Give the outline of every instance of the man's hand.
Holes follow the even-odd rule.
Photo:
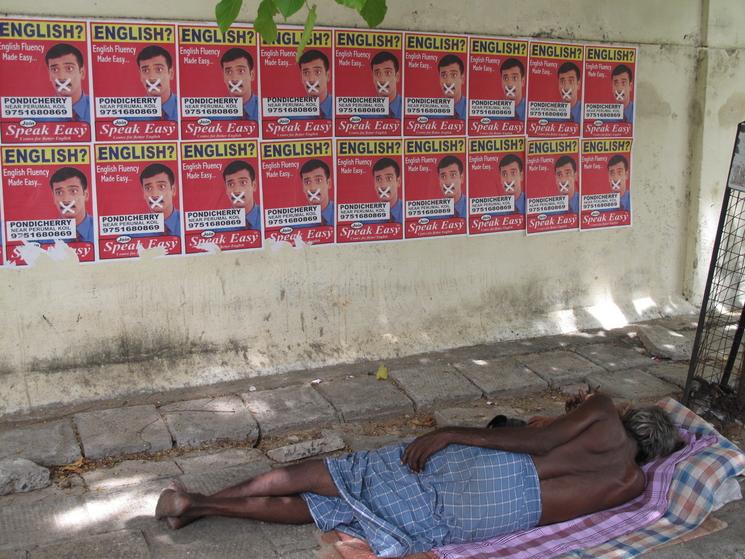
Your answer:
[[[402,462],[408,466],[413,471],[418,473],[422,471],[427,460],[431,455],[438,451],[443,449],[453,442],[452,431],[445,429],[439,429],[432,432],[416,438],[406,449],[402,457]]]
[[[565,412],[568,413],[578,407],[588,399],[598,392],[601,386],[596,386],[594,389],[588,382],[587,386],[587,390],[583,389],[578,390],[577,394],[569,398],[565,402]]]

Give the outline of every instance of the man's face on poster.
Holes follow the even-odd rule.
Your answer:
[[[73,54],[66,54],[58,58],[53,58],[48,61],[48,70],[49,78],[57,95],[77,99],[82,95],[82,82],[85,78],[85,68],[81,68],[75,55]]]
[[[627,189],[628,179],[628,172],[623,162],[620,162],[612,165],[608,168],[608,175],[611,192],[618,193],[622,196],[624,195]]]
[[[328,83],[330,78],[330,74],[325,68],[323,60],[316,59],[300,65],[301,78],[305,89],[308,95],[325,99],[328,93]]]
[[[612,85],[614,97],[614,102],[621,103],[625,106],[629,105],[632,85],[628,72],[624,72],[612,77]]]
[[[386,96],[392,99],[396,97],[397,93],[397,85],[401,74],[395,70],[394,62],[388,60],[372,66],[373,78],[377,96]]]
[[[228,62],[224,62],[222,66],[223,72],[223,79],[229,95],[246,99],[250,98],[252,94],[252,82],[256,73],[250,67],[247,58],[238,58]]]
[[[173,69],[169,68],[165,56],[159,55],[152,58],[140,61],[139,66],[140,80],[145,90],[146,95],[151,96],[160,96],[165,99],[171,95],[170,83],[173,77]]]
[[[329,199],[329,195],[330,181],[322,168],[318,168],[301,175],[303,193],[304,193],[310,205],[319,205],[324,208],[328,205]]]
[[[226,175],[225,180],[225,185],[226,193],[233,207],[244,208],[248,211],[252,209],[254,205],[254,201],[255,181],[251,179],[249,171],[245,169],[241,169],[235,173]]]
[[[143,196],[147,204],[150,211],[154,213],[163,213],[165,217],[170,216],[173,211],[174,186],[166,173],[163,172],[142,180]]]
[[[382,202],[388,202],[391,207],[397,203],[401,180],[392,166],[390,166],[373,172],[373,175],[377,197]]]
[[[518,67],[513,67],[501,72],[501,81],[504,95],[507,100],[514,100],[517,105],[522,100],[525,80]]]
[[[555,169],[555,177],[558,194],[562,195],[566,195],[571,198],[575,192],[576,172],[570,163],[567,163]]]
[[[560,97],[561,101],[570,103],[571,106],[574,106],[578,100],[580,81],[575,71],[572,69],[558,75],[558,81]]]
[[[454,163],[440,169],[439,168],[438,175],[440,187],[445,198],[452,198],[457,201],[462,197],[462,174],[457,164]]]
[[[518,163],[514,161],[500,168],[500,180],[501,190],[500,195],[513,195],[515,198],[519,197],[522,192],[522,188],[523,174]]]
[[[460,67],[457,63],[452,63],[439,68],[439,79],[442,90],[445,97],[460,99],[462,93],[463,75],[461,72]]]
[[[86,203],[89,198],[89,193],[82,185],[79,177],[72,177],[59,182],[52,183],[52,193],[55,205],[61,217],[69,219],[73,217],[78,225],[84,220],[87,214],[86,209]]]

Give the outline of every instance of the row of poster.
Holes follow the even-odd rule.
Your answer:
[[[251,26],[236,24],[223,35],[214,24],[48,20],[0,18],[0,143],[10,144],[202,141],[218,139],[309,139],[335,137],[524,136],[539,138],[633,138],[637,51],[636,47],[578,44],[539,40],[409,32],[315,28],[301,58],[295,59],[302,28],[280,27],[275,42],[263,44]]]
[[[136,258],[142,249],[161,247],[169,255],[262,248],[265,239],[318,245],[406,240],[457,235],[479,235],[517,231],[532,233],[630,226],[631,139],[531,139],[524,137],[489,137],[389,138],[370,139],[238,140],[198,142],[116,143],[0,146],[2,178],[2,246],[8,263],[24,265],[23,249],[32,244],[48,249],[60,240],[75,250],[81,262]]]

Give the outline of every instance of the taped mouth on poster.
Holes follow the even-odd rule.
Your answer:
[[[243,116],[242,98],[238,97],[184,97],[182,100],[182,116],[187,117],[232,117],[239,118]]]
[[[534,101],[529,103],[529,118],[551,118],[570,119],[570,104],[562,102],[540,102]]]
[[[162,213],[148,213],[144,214],[133,214],[102,216],[99,218],[100,222],[100,231],[101,235],[125,235],[143,233],[151,233],[155,234],[164,232],[164,217]]]
[[[390,204],[387,202],[373,202],[371,203],[351,203],[339,204],[339,221],[345,221],[385,220],[390,220]]]
[[[145,118],[160,118],[161,114],[161,97],[98,97],[96,100],[96,116],[99,118],[116,117]]]
[[[535,198],[529,198],[527,212],[530,214],[537,214],[549,212],[564,211],[568,211],[568,196],[558,195],[560,196],[554,196]]]
[[[436,199],[412,200],[406,202],[406,217],[411,218],[430,217],[435,216],[450,215],[454,215],[454,202],[452,198],[440,198]]]
[[[586,103],[584,107],[584,118],[590,120],[619,120],[623,119],[623,104]]]
[[[2,97],[2,118],[72,118],[72,100],[68,97]]]
[[[277,227],[307,225],[321,225],[321,210],[320,205],[311,205],[307,206],[302,206],[265,209],[266,227]]]
[[[484,197],[472,198],[470,201],[470,214],[485,214],[501,212],[514,212],[514,197],[510,195],[505,196],[491,197]]]
[[[226,209],[193,211],[186,212],[186,229],[191,231],[195,230],[216,229],[239,227],[245,227],[245,208],[230,208]]]
[[[337,97],[336,112],[339,115],[379,115],[386,116],[389,112],[389,101],[388,97]]]
[[[262,99],[264,114],[268,116],[285,117],[318,117],[320,114],[320,101],[318,97],[271,97]]]
[[[75,220],[71,218],[69,219],[39,220],[30,220],[8,221],[6,225],[7,237],[9,241],[21,241],[60,240],[70,240],[76,238]]]
[[[454,98],[441,97],[433,98],[407,97],[405,101],[406,103],[406,114],[410,115],[431,116],[454,116]]]
[[[472,99],[470,102],[470,117],[515,117],[515,102],[512,100],[504,100]]]
[[[589,210],[618,209],[620,206],[620,193],[607,193],[603,194],[582,195],[582,210]]]

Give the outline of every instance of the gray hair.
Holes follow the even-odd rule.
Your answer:
[[[622,423],[629,434],[634,438],[638,445],[637,463],[643,464],[659,457],[667,456],[676,450],[681,443],[677,429],[666,412],[657,406],[649,406],[649,407],[629,409],[622,417]]]

